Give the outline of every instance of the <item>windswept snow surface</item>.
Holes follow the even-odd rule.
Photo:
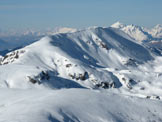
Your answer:
[[[3,122],[64,122],[122,122],[151,122],[155,121],[158,122],[162,121],[162,112],[161,114],[162,106],[162,102],[153,100],[142,99],[134,97],[120,95],[110,92],[94,90],[82,89],[73,89],[51,90],[33,90],[35,89],[27,90],[5,89],[1,89],[0,100],[1,98],[0,105],[0,121]]]
[[[37,41],[23,48],[12,51],[0,58],[0,122],[55,122],[59,121],[90,122],[128,122],[132,121],[137,122],[162,121],[162,110],[161,106],[162,92],[162,56],[155,56],[149,49],[133,40],[132,37],[119,29],[112,27],[107,28],[97,27],[92,27],[83,30],[65,33],[60,33],[44,37]]]

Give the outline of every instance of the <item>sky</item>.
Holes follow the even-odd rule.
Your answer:
[[[31,29],[29,28],[36,29],[44,29],[58,27],[66,27],[79,28],[83,28],[91,26],[109,26],[114,23],[118,21],[125,24],[133,24],[148,27],[152,27],[158,24],[162,24],[162,0],[0,0],[0,30],[15,29]]]

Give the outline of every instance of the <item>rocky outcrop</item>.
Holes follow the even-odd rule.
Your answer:
[[[22,54],[26,51],[24,50],[18,50],[11,52],[7,54],[3,57],[2,57],[0,61],[0,65],[10,64],[11,63],[18,59],[19,59],[19,58],[21,55]]]
[[[103,82],[99,83],[95,85],[97,89],[98,88],[105,88],[103,89],[115,88],[115,83],[113,82]]]
[[[30,82],[34,84],[39,83],[37,84],[41,84],[43,80],[50,80],[50,76],[48,72],[46,71],[41,71],[41,73],[36,76],[27,76],[29,81]]]
[[[84,80],[88,79],[89,75],[87,74],[89,73],[85,71],[84,73],[80,73],[78,74],[74,73],[73,75],[69,73],[69,75],[72,79],[79,80],[85,81]]]

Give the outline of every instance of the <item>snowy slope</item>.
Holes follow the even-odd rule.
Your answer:
[[[146,49],[142,46],[129,40],[127,35],[118,29],[97,27],[98,28],[91,28],[76,32],[72,33],[58,34],[51,36],[47,36],[36,42],[26,47],[12,52],[1,58],[1,62],[0,71],[1,75],[0,80],[0,86],[2,87],[27,89],[28,88],[50,88],[54,89],[67,88],[82,88],[82,87],[94,89],[95,88],[119,88],[121,92],[129,94],[133,94],[138,96],[143,95],[144,97],[149,96],[162,96],[161,87],[161,70],[156,71],[158,65],[159,68],[161,59],[154,56]],[[150,91],[154,86],[157,90]],[[157,87],[156,83],[160,84]]]
[[[103,92],[90,90],[80,89],[72,89],[66,90],[68,89],[58,90],[11,90],[1,89],[0,100],[1,98],[0,105],[0,122],[131,122],[154,122],[152,121],[161,122],[162,120],[162,102],[155,100],[141,99],[134,97],[119,95],[109,92]]]
[[[45,37],[38,41],[22,49],[12,52],[8,54],[3,58],[2,58],[0,70],[1,71],[1,87],[20,88],[18,87],[24,88],[34,86],[29,83],[30,77],[35,78],[40,82],[40,86],[47,83],[54,87],[52,82],[53,78],[57,80],[60,76],[63,80],[68,79],[76,82],[80,84],[85,87],[92,88],[97,84],[103,82],[107,82],[111,84],[115,87],[120,87],[121,83],[117,77],[111,72],[107,70],[107,71],[102,68],[123,69],[129,70],[129,66],[136,66],[144,63],[148,61],[153,60],[153,58],[147,49],[123,37],[126,35],[121,35],[117,34],[118,30],[111,28],[91,28],[86,30],[80,31],[73,33],[62,34],[58,34],[49,37]],[[39,79],[44,72],[52,73],[51,77],[53,77],[50,82],[41,82]],[[21,74],[20,76],[12,73],[16,68],[16,74]],[[6,78],[6,74],[10,76]],[[30,68],[24,68],[28,66]],[[58,85],[55,86],[58,87]]]
[[[162,64],[161,66],[162,57],[155,56],[148,48],[138,43],[129,35],[119,29],[112,27],[107,28],[99,27],[92,27],[83,30],[65,33],[60,33],[44,37],[37,41],[23,48],[12,51],[0,58],[0,90],[2,94],[0,96],[1,101],[0,102],[0,122],[20,121],[33,122],[78,121],[94,121],[98,122],[110,121],[115,122],[122,121],[126,122],[135,121],[143,122],[152,121],[162,121],[161,115],[162,83]],[[115,107],[118,106],[118,111]]]
[[[126,25],[119,22],[117,22],[110,26],[121,30],[127,34],[129,35],[132,40],[133,41],[137,43],[139,43],[143,45],[147,48],[152,52],[157,55],[162,56],[162,25],[159,24],[154,27],[150,29],[143,27],[142,27],[135,25],[131,24],[133,25]]]

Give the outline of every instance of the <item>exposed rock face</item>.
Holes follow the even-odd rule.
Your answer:
[[[49,80],[50,78],[49,74],[47,73],[49,72],[42,71],[40,75],[40,79],[43,80]]]
[[[160,96],[146,96],[147,99],[153,99],[160,100]]]
[[[7,54],[3,57],[0,59],[0,65],[3,65],[11,63],[18,59],[25,51],[26,50],[16,50],[18,51],[14,51]]]
[[[40,84],[40,81],[33,78],[29,76],[28,77],[29,81],[34,84],[36,83]]]
[[[113,82],[101,82],[100,84],[96,84],[97,89],[98,88],[102,88],[106,89],[111,88],[115,88],[115,83]]]
[[[79,80],[85,81],[84,80],[88,79],[89,75],[88,76],[88,72],[84,72],[83,74],[79,73],[79,74],[74,73],[73,75],[71,74],[68,75],[72,78],[72,79]]]
[[[50,80],[50,76],[48,72],[49,71],[42,71],[41,73],[36,76],[31,77],[33,76],[27,76],[30,82],[34,84],[36,83],[41,84],[43,80]]]
[[[122,81],[128,89],[132,89],[132,86],[138,83],[136,82],[138,81],[133,80],[135,79],[129,78],[124,77],[120,79],[122,80]],[[142,87],[141,91],[143,89]],[[138,82],[140,82],[139,80]]]
[[[124,64],[127,66],[135,66],[135,68],[138,64],[136,60],[131,58],[127,60]]]

